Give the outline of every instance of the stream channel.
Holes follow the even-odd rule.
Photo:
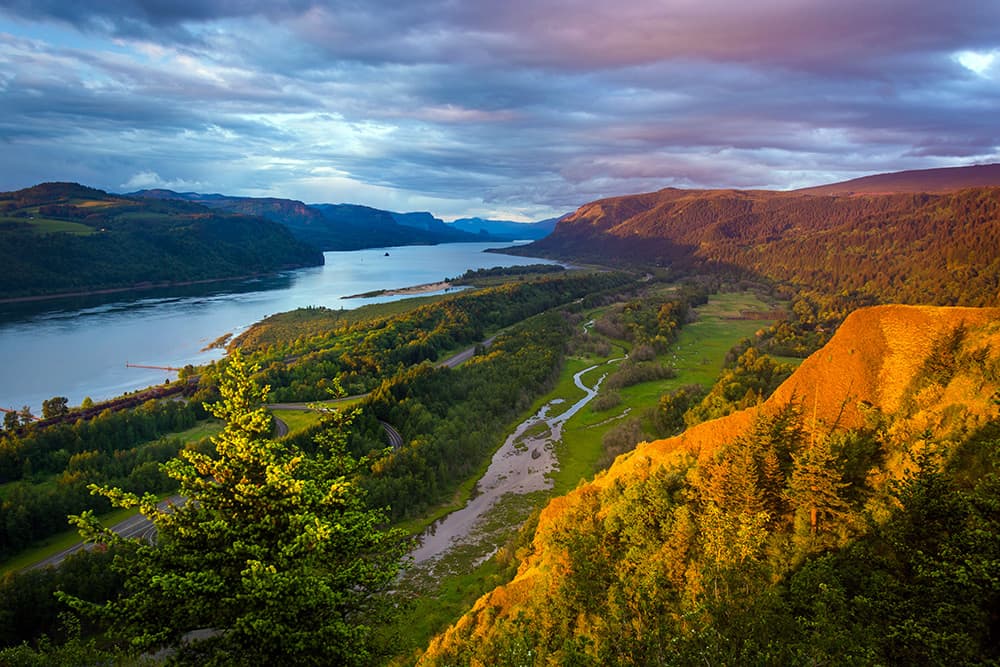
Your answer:
[[[415,565],[426,565],[444,557],[449,551],[475,540],[484,534],[482,527],[491,509],[508,494],[522,495],[550,489],[553,483],[548,474],[558,467],[555,446],[561,439],[564,424],[595,397],[607,373],[601,375],[591,388],[584,384],[582,377],[600,365],[593,365],[574,374],[574,384],[586,394],[565,410],[557,414],[549,415],[564,403],[564,399],[555,399],[542,406],[538,412],[517,426],[494,455],[486,472],[478,482],[473,496],[465,506],[441,519],[428,528],[422,536],[420,546],[410,553]],[[479,562],[489,558],[496,549],[495,545],[492,550],[480,557]],[[622,361],[625,357],[608,360],[605,364]],[[540,424],[544,424],[544,428],[535,428]]]

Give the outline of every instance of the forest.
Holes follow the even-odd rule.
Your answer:
[[[327,399],[336,385],[360,394],[377,390],[355,428],[354,447],[361,455],[382,448],[384,438],[375,416],[398,424],[403,433],[424,443],[428,451],[408,449],[386,465],[380,482],[379,507],[392,503],[395,515],[411,515],[435,500],[488,451],[493,434],[540,392],[561,362],[559,320],[529,320],[532,315],[583,296],[626,285],[626,276],[605,273],[588,276],[568,276],[486,289],[478,293],[463,294],[398,315],[357,321],[309,339],[270,345],[253,356],[265,365],[257,374],[258,382],[271,386],[271,402]],[[184,444],[171,435],[188,429],[207,416],[203,404],[217,396],[218,369],[210,366],[201,371],[198,389],[189,401],[148,401],[134,410],[104,410],[91,418],[78,418],[71,412],[57,424],[9,424],[0,434],[0,559],[10,557],[37,540],[66,529],[65,517],[88,509],[108,511],[107,500],[88,494],[89,483],[111,484],[136,493],[173,491],[173,487],[158,466],[184,449],[211,447],[207,442]],[[528,319],[496,340],[487,361],[476,363],[458,373],[419,364],[464,345],[475,345],[489,332]],[[424,418],[419,428],[404,413],[392,414],[386,402],[394,387],[407,386],[406,393],[420,393],[408,385],[423,385],[423,400],[430,403],[432,393],[446,387],[455,400],[450,407],[435,398],[435,419]],[[458,429],[465,437],[449,446],[465,448],[447,461],[456,468],[438,473],[441,452],[430,455],[430,449],[443,447]],[[428,484],[409,483],[412,495],[404,506],[399,491],[387,490],[416,475]],[[250,336],[280,336],[282,331],[264,323]],[[415,460],[425,466],[429,455],[435,474],[416,469]],[[482,430],[467,430],[467,423],[476,423]],[[406,408],[416,410],[419,402],[411,401]],[[462,412],[448,419],[448,409]]]
[[[996,312],[871,309],[842,325],[823,360],[812,356],[778,393],[758,407],[689,428],[686,436],[651,443],[544,510],[513,581],[481,597],[472,610],[432,643],[418,664],[814,664],[987,664],[999,657],[996,639],[1000,591],[994,574],[999,552],[997,400],[1000,384]],[[860,395],[857,413],[837,415],[837,398],[818,395],[817,379],[852,367],[839,357],[875,326],[904,323],[922,326],[927,339],[887,341],[879,354],[896,359],[899,386],[889,400],[881,387]],[[957,388],[981,386],[975,393]]]
[[[528,539],[502,552],[526,565],[564,553],[542,612],[529,605],[509,616],[503,610],[484,641],[463,642],[467,619],[434,642],[422,661],[428,664],[483,663],[632,664],[689,664],[705,658],[720,662],[799,661],[893,662],[923,655],[959,655],[968,663],[990,655],[989,610],[998,592],[978,575],[996,555],[996,540],[974,541],[997,517],[988,502],[997,441],[987,422],[971,430],[969,418],[951,419],[948,433],[915,442],[913,422],[956,377],[996,384],[1000,374],[981,331],[962,326],[941,332],[910,384],[904,418],[871,409],[863,424],[817,438],[807,397],[760,412],[743,433],[719,445],[712,456],[676,456],[661,464],[649,461],[595,490],[587,486],[551,527],[543,512],[545,542]],[[254,384],[277,382],[278,395],[327,397],[341,379],[358,382],[344,350],[365,350],[368,396],[355,408],[343,452],[363,464],[352,478],[367,507],[385,509],[388,522],[412,521],[448,499],[496,445],[497,434],[554,384],[587,311],[602,313],[590,324],[601,339],[627,345],[634,357],[609,378],[611,394],[671,371],[652,360],[676,343],[677,335],[719,282],[698,280],[654,300],[649,286],[612,273],[534,278],[424,303],[400,314],[345,321],[339,312],[310,309],[279,316],[248,333],[242,348],[255,365]],[[212,456],[217,447],[205,441],[195,448],[164,436],[206,416],[199,405],[217,400],[226,365],[204,369],[198,402],[162,402],[43,430],[5,433],[5,498],[64,514],[106,508],[116,497],[87,495],[87,484],[119,488],[126,494],[174,490],[178,482],[158,462],[183,457]],[[714,386],[686,386],[661,396],[646,425],[662,438],[762,404],[793,371],[771,355],[803,357],[831,341],[846,316],[865,303],[865,297],[777,291],[790,299],[782,318],[734,345]],[[14,664],[139,659],[110,640],[115,626],[85,613],[70,618],[52,592],[102,605],[119,598],[129,571],[105,565],[126,543],[104,552],[78,554],[65,567],[5,577],[0,617],[10,619],[3,656]],[[30,482],[55,478],[77,484],[66,508],[32,495]],[[324,384],[297,380],[295,367],[314,353],[336,361]],[[943,497],[969,532],[954,533],[929,518],[929,497]],[[454,369],[432,363],[442,355],[499,331],[470,361]],[[292,434],[286,446],[312,457],[329,423]],[[394,654],[377,633],[368,637],[362,664],[382,664]],[[606,464],[648,435],[622,427]],[[961,606],[939,633],[930,636],[928,624],[945,602]],[[398,353],[434,330],[441,330],[413,364]],[[380,420],[394,424],[407,442],[401,450],[387,450]],[[916,538],[933,547],[930,560],[910,563]],[[952,573],[955,545],[970,573]],[[11,541],[28,521],[6,520]],[[929,581],[939,587],[928,602]],[[913,568],[936,567],[924,576]]]
[[[127,199],[75,184],[45,184],[24,190],[0,194],[0,262],[7,268],[0,277],[0,289],[6,298],[24,297],[235,278],[324,263],[321,251],[294,238],[283,225],[257,217],[217,213],[193,203]]]
[[[513,251],[530,256],[613,258],[619,263],[669,265],[673,271],[694,270],[755,277],[810,290],[823,289],[829,293],[856,292],[883,303],[930,303],[938,305],[995,305],[1000,290],[1000,200],[997,187],[979,187],[941,194],[898,194],[839,196],[759,191],[706,191],[673,189],[594,202],[581,208],[546,238]]]

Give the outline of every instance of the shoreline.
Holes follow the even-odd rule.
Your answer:
[[[446,281],[437,281],[439,282],[428,283],[396,289],[385,289],[345,296],[340,299],[368,298],[382,296],[403,296],[423,294],[445,290],[446,291],[456,287],[453,283]]]
[[[246,280],[275,274],[261,273],[255,273],[238,276],[181,281],[169,281],[153,283],[141,283],[127,287],[105,288],[51,294],[0,298],[0,304],[29,302],[93,296],[135,291],[140,291],[207,284],[221,282]]]

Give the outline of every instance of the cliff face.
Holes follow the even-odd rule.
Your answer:
[[[563,608],[568,581],[579,574],[575,551],[591,537],[609,550],[609,527],[624,516],[640,516],[646,525],[672,525],[659,542],[617,537],[613,548],[630,555],[617,562],[618,574],[603,571],[598,558],[585,578],[592,582],[615,581],[625,560],[659,572],[657,582],[670,581],[679,589],[702,590],[676,554],[694,553],[676,546],[681,538],[696,541],[706,527],[674,506],[668,512],[647,498],[651,479],[675,480],[656,484],[697,484],[708,477],[721,449],[748,436],[762,416],[779,414],[790,403],[798,406],[804,433],[799,441],[808,443],[879,422],[879,450],[870,456],[878,465],[863,473],[873,499],[914,462],[915,450],[933,447],[947,458],[961,437],[998,416],[997,395],[1000,378],[1000,309],[881,306],[857,311],[847,318],[830,342],[812,356],[762,405],[693,427],[677,437],[641,444],[632,452],[620,457],[608,471],[565,496],[552,500],[542,513],[532,546],[513,581],[483,596],[465,616],[430,645],[421,664],[483,659],[471,648],[498,644],[498,629],[519,622],[521,627],[544,628],[564,618],[563,636],[580,637],[593,632],[600,614]],[[646,575],[631,574],[631,586],[640,586]],[[597,610],[609,603],[598,594]]]

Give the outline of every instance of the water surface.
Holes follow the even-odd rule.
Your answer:
[[[470,269],[554,262],[546,260],[482,252],[494,243],[466,243],[431,246],[411,246],[324,253],[326,265],[296,270],[268,278],[171,289],[28,303],[0,304],[0,407],[17,409],[26,404],[37,412],[43,400],[55,396],[66,396],[76,406],[87,396],[98,401],[176,377],[168,371],[127,368],[126,363],[174,367],[205,363],[221,356],[221,351],[203,349],[224,334],[237,334],[269,315],[307,306],[350,309],[401,297],[342,299],[349,295],[435,282],[458,276]]]

